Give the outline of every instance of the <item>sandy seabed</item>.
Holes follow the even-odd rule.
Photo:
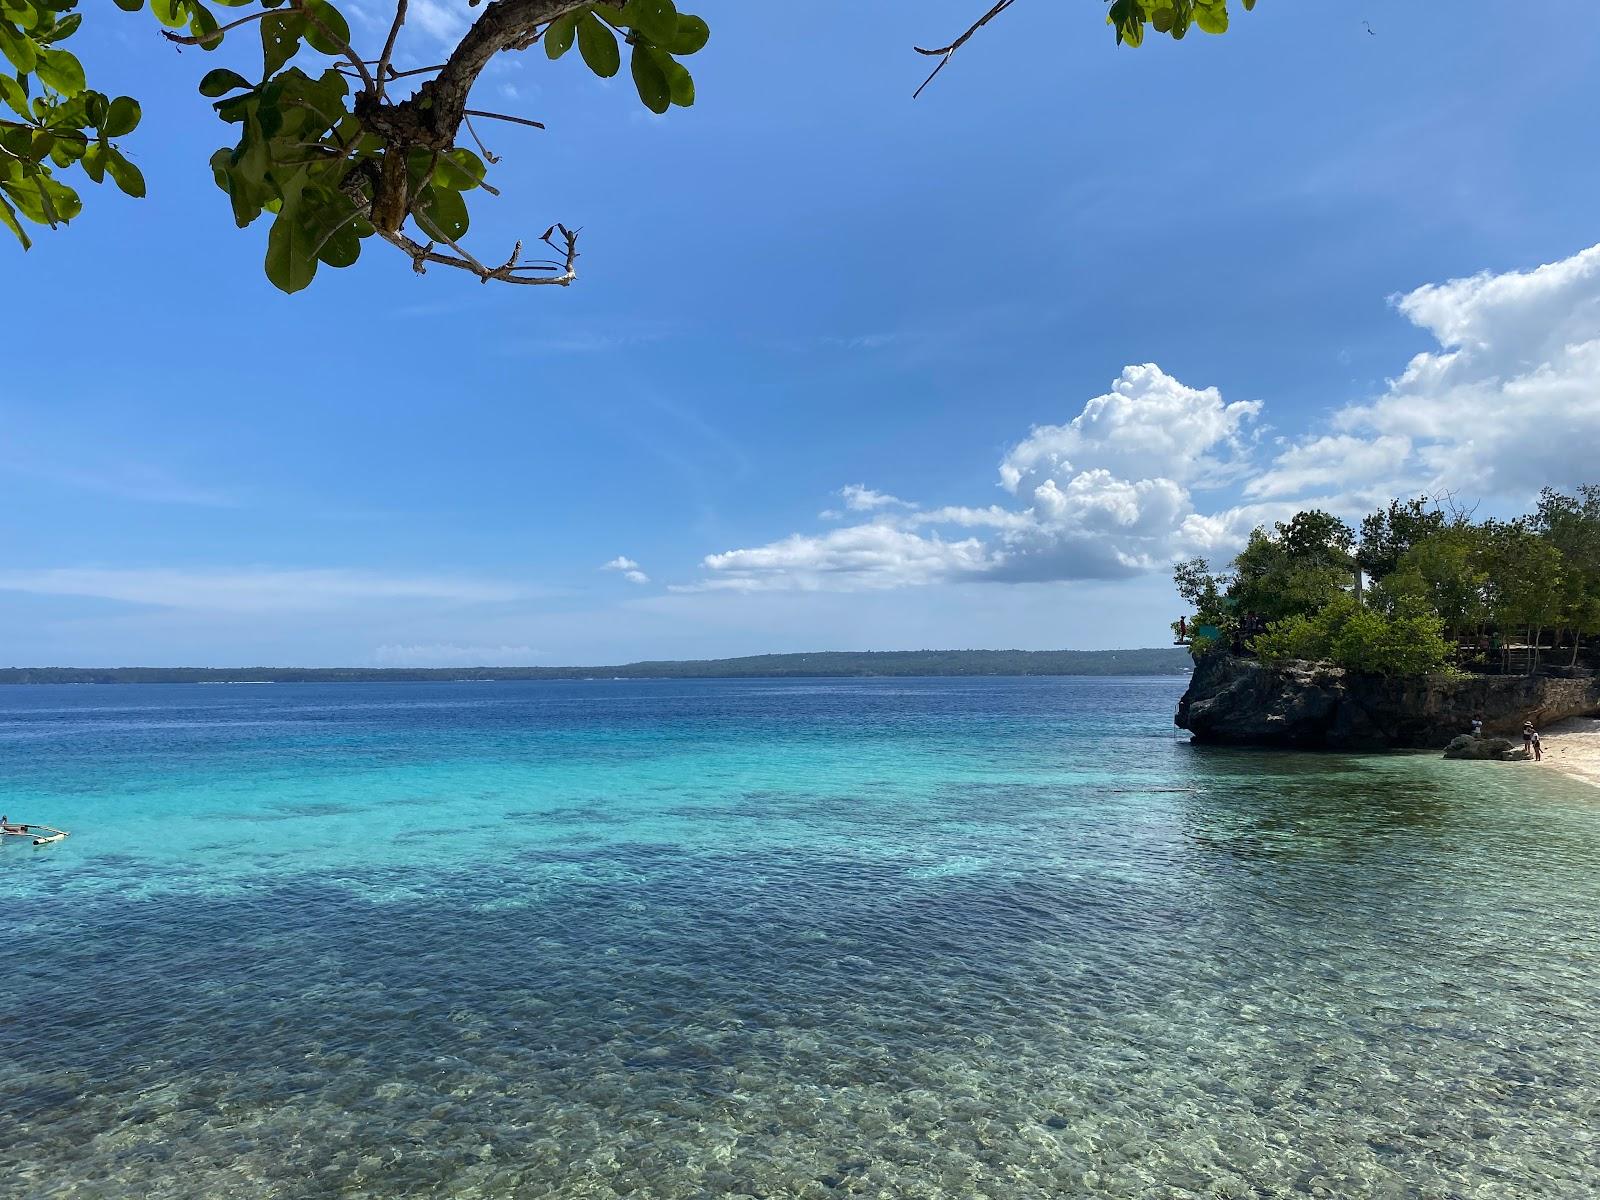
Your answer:
[[[1575,717],[1554,724],[1540,731],[1543,751],[1543,763],[1600,788],[1600,717]]]

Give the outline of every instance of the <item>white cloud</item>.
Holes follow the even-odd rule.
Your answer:
[[[628,581],[638,584],[649,583],[649,576],[640,568],[640,564],[627,556],[619,556],[602,565],[600,569],[620,572]]]
[[[709,555],[702,561],[710,576],[689,590],[728,589],[746,591],[783,589],[824,590],[896,587],[983,574],[993,566],[992,554],[975,538],[950,543],[937,536],[926,537],[882,522],[834,530],[819,536],[795,535],[764,546]]]
[[[1595,478],[1594,451],[1600,444],[1600,245],[1530,271],[1483,274],[1420,288],[1392,300],[1397,310],[1438,339],[1439,349],[1418,354],[1375,400],[1344,407],[1332,416],[1335,435],[1305,438],[1279,455],[1269,470],[1251,482],[1246,491],[1257,496],[1291,495],[1309,487],[1381,484],[1390,491],[1438,490],[1521,501],[1544,485],[1569,486]]]
[[[0,570],[0,590],[42,595],[75,596],[172,609],[225,613],[269,613],[321,611],[354,607],[377,602],[423,602],[457,604],[504,603],[531,594],[500,583],[448,577],[392,576],[342,569],[212,568],[54,568],[29,570]]]
[[[1284,442],[1264,468],[1257,459],[1260,401],[1226,401],[1217,387],[1192,388],[1150,363],[1125,367],[1108,392],[1089,399],[1069,422],[1035,426],[999,463],[1000,485],[1014,497],[1014,505],[920,507],[859,483],[840,489],[844,509],[867,523],[707,556],[702,588],[746,590],[858,590],[960,580],[1041,581],[1120,578],[1163,568],[1185,553],[1230,556],[1255,526],[1285,519],[1301,507],[1322,507],[1353,518],[1395,496],[1440,489],[1520,505],[1543,484],[1569,486],[1595,478],[1594,451],[1600,444],[1600,250],[1599,246],[1535,270],[1475,276],[1420,288],[1392,300],[1396,309],[1437,340],[1439,348],[1419,354],[1374,398],[1336,410],[1324,429]],[[952,529],[981,531],[959,541],[940,532]],[[1194,497],[1203,491],[1219,495],[1203,507]]]
[[[1124,479],[1163,478],[1189,483],[1212,483],[1237,474],[1246,465],[1250,442],[1248,427],[1262,410],[1260,401],[1224,402],[1217,388],[1190,388],[1152,364],[1126,366],[1108,393],[1089,399],[1078,416],[1065,425],[1039,425],[1007,455],[1000,468],[1002,482],[1009,491],[1027,493],[1046,479],[1062,479],[1090,469],[1102,469]]]
[[[860,484],[850,484],[840,489],[838,493],[844,502],[846,509],[858,512],[894,508],[914,508],[915,505],[889,494],[879,492]]]

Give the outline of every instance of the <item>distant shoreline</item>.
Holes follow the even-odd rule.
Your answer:
[[[1178,646],[1141,649],[1032,651],[1000,650],[833,652],[763,655],[713,660],[645,661],[616,665],[563,667],[442,667],[438,668],[272,667],[0,667],[0,684],[267,683],[440,682],[491,681],[734,678],[1065,676],[1183,676],[1192,666],[1187,650]]]

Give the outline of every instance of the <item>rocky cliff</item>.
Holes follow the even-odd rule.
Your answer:
[[[1179,705],[1175,724],[1190,731],[1196,741],[1228,744],[1340,749],[1441,748],[1469,728],[1474,716],[1483,718],[1486,732],[1516,735],[1527,718],[1541,725],[1572,716],[1600,713],[1600,679],[1589,677],[1560,678],[1549,676],[1386,677],[1359,675],[1323,664],[1291,663],[1272,666],[1220,652],[1201,658]]]

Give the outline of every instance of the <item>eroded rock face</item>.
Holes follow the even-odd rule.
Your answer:
[[[1443,756],[1448,759],[1522,761],[1528,758],[1527,752],[1507,738],[1477,737],[1470,734],[1463,734],[1452,739],[1445,749]]]
[[[1200,659],[1179,706],[1175,724],[1190,731],[1198,742],[1335,749],[1440,748],[1470,729],[1474,716],[1483,719],[1486,732],[1516,734],[1525,719],[1543,725],[1571,716],[1600,713],[1600,679],[1546,676],[1390,677],[1358,675],[1325,664],[1289,663],[1269,667],[1255,660],[1215,652]]]

